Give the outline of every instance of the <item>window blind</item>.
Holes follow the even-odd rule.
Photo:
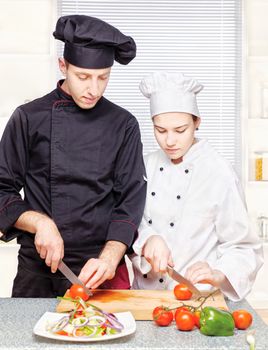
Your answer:
[[[121,66],[115,62],[105,96],[109,99],[127,109],[136,116],[140,125],[145,154],[157,148],[157,144],[154,138],[152,124],[149,111],[149,101],[140,92],[138,86],[142,77],[155,70],[179,71],[196,78],[204,85],[204,89],[198,96],[198,102],[202,118],[202,123],[197,133],[198,137],[208,139],[213,146],[232,163],[239,174],[241,170],[240,127],[241,34],[241,0],[135,0],[131,1],[119,0],[100,0],[96,1],[80,0],[60,0],[58,4],[58,16],[72,14],[83,14],[97,17],[108,22],[135,39],[137,46],[137,56],[128,66]],[[63,51],[59,43],[59,54]]]

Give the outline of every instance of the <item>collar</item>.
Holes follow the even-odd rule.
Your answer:
[[[73,101],[74,103],[74,101],[71,95],[64,91],[61,86],[62,86],[62,85],[64,81],[64,79],[58,81],[56,89],[60,99],[63,100]]]

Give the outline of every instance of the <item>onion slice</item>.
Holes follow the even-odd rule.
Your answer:
[[[79,328],[84,326],[88,324],[89,321],[87,317],[83,316],[79,317],[77,317],[72,320],[71,323],[74,327],[79,327]]]
[[[55,333],[63,329],[69,322],[69,316],[66,316],[62,317],[55,325],[54,324],[50,330],[54,333]]]
[[[97,331],[97,327],[92,328],[93,330],[93,332],[89,335],[84,335],[84,337],[89,338],[95,336],[95,335]],[[80,335],[77,335],[77,331],[80,329],[77,327],[75,327],[72,333],[74,337],[80,337]]]

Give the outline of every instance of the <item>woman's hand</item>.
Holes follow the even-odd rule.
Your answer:
[[[166,243],[162,237],[158,235],[154,235],[150,237],[149,237],[145,244],[144,244],[142,253],[145,258],[151,265],[154,272],[158,273],[162,273],[166,272],[167,266],[169,264],[172,268],[174,265],[173,260],[171,254],[171,252],[168,247]]]
[[[220,287],[222,284],[226,283],[227,278],[226,277],[221,271],[214,269],[212,269],[208,263],[199,261],[188,267],[185,274],[185,278],[189,279],[193,284],[200,283],[204,283],[210,284],[216,287]]]

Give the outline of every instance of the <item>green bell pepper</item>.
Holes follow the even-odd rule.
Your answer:
[[[213,307],[206,306],[201,312],[200,319],[200,332],[205,335],[212,336],[231,336],[234,334],[235,324],[232,315],[227,311],[226,311]]]

